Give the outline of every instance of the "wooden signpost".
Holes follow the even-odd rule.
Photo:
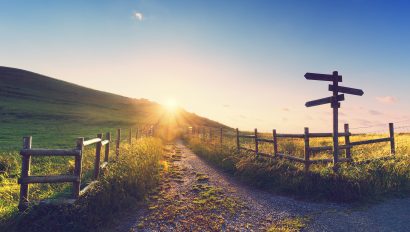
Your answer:
[[[342,76],[338,74],[335,70],[332,75],[328,74],[307,73],[303,76],[308,80],[329,81],[334,83],[329,85],[329,89],[332,93],[331,97],[324,98],[307,102],[306,102],[305,106],[308,107],[316,106],[330,103],[333,110],[333,157],[334,169],[337,170],[338,156],[339,152],[338,135],[338,108],[340,108],[340,102],[345,100],[344,94],[338,94],[341,93],[356,95],[361,96],[365,93],[360,89],[351,88],[347,87],[339,86],[339,82],[342,82]]]
[[[324,98],[320,99],[307,102],[306,102],[305,106],[308,107],[316,106],[329,103],[332,103],[333,97],[326,97],[328,98]],[[340,101],[344,101],[344,94],[342,94],[337,96],[337,100],[338,102]]]

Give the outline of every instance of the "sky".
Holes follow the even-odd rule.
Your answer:
[[[45,1],[0,0],[0,65],[24,69],[96,89],[136,98],[144,98],[161,103],[174,99],[182,107],[189,111],[242,130],[257,128],[261,131],[270,131],[275,128],[280,132],[303,132],[303,127],[309,127],[311,131],[331,131],[332,116],[330,105],[307,108],[303,105],[307,101],[330,96],[327,82],[309,81],[304,78],[305,72],[326,73],[338,72],[344,77],[341,85],[364,89],[364,96],[347,96],[340,109],[340,124],[349,123],[351,128],[364,127],[356,130],[367,132],[387,130],[387,122],[397,122],[396,126],[405,131],[410,124],[410,13],[410,1],[349,0],[336,1],[222,0],[153,0]]]

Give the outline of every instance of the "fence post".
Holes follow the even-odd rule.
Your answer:
[[[391,153],[393,155],[395,155],[395,145],[394,130],[394,125],[393,123],[389,123],[389,129],[390,137]]]
[[[276,158],[278,151],[278,147],[277,138],[277,134],[276,129],[273,129],[273,141],[274,155]]]
[[[76,143],[76,149],[80,151],[80,154],[77,156],[75,156],[75,162],[74,175],[78,177],[79,179],[79,181],[75,182],[73,182],[73,198],[78,199],[80,194],[81,179],[82,165],[83,150],[84,148],[83,144],[84,142],[84,137],[78,137]]]
[[[236,130],[236,139],[237,151],[239,154],[240,150],[240,146],[239,135],[239,131],[237,127]]]
[[[258,135],[257,128],[254,129],[255,143],[255,155],[258,156]]]
[[[210,128],[209,131],[209,140],[212,145],[212,128]]]
[[[129,144],[132,144],[132,128],[130,128],[129,131]]]
[[[345,141],[346,151],[346,157],[347,159],[351,159],[352,158],[351,155],[350,141],[350,137],[349,124],[345,123],[347,124],[344,124]]]
[[[135,139],[138,140],[139,128],[138,126],[136,129],[136,134]]]
[[[220,131],[220,144],[222,147],[223,143],[223,129],[221,126]]]
[[[117,158],[119,157],[120,147],[121,131],[121,129],[119,128],[117,129],[117,133],[116,148],[116,158]]]
[[[309,129],[310,128],[306,127],[304,129],[304,145],[305,145],[304,149],[305,167],[305,172],[307,172],[309,171],[310,163],[310,153],[309,136]]]
[[[206,138],[205,127],[202,127],[202,140],[205,141],[206,141]]]
[[[28,208],[28,201],[29,203],[28,197],[29,191],[29,187],[27,183],[21,183],[20,186],[20,196],[19,203],[18,207],[20,211],[23,211]],[[29,176],[30,172],[31,156],[29,155],[23,155],[22,157],[22,161],[21,178],[24,178]],[[23,137],[23,149],[31,149],[32,141],[32,137],[30,136],[25,136],[27,137]]]
[[[94,178],[95,180],[98,179],[100,170],[100,161],[101,153],[102,141],[101,141],[97,143],[96,144],[95,162],[94,165]],[[102,138],[102,134],[100,133],[101,134],[97,134],[97,138],[103,139]]]
[[[111,141],[111,134],[112,133],[108,132],[106,134],[106,140],[110,141],[105,145],[105,153],[104,162],[108,162],[109,160],[109,156]]]

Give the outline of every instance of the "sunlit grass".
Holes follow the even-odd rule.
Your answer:
[[[307,221],[308,223],[309,219],[305,217],[288,217],[290,218],[285,218],[278,221],[274,223],[270,226],[269,227],[267,231],[270,232],[298,232],[300,231],[307,226]]]
[[[236,152],[236,136],[224,137],[224,142],[221,147],[217,138],[212,142],[196,137],[186,139],[192,149],[199,155],[237,176],[243,180],[253,185],[286,194],[315,199],[326,199],[336,201],[355,201],[389,195],[408,195],[410,191],[410,134],[396,134],[395,138],[396,144],[396,154],[394,158],[390,153],[390,146],[389,142],[357,146],[351,152],[354,162],[341,164],[339,172],[335,173],[332,168],[332,163],[326,164],[312,164],[309,173],[305,173],[303,164],[288,161],[281,159],[273,159],[257,158],[253,152]],[[304,157],[304,139],[278,139],[279,152],[299,157]],[[332,142],[330,138],[322,139],[316,138],[310,140],[310,146],[331,146]],[[373,135],[352,136],[351,141],[359,141],[387,137],[387,135]],[[261,142],[258,147],[261,152],[273,154],[273,145]],[[241,146],[254,149],[255,145],[253,139],[240,139]],[[331,152],[312,154],[311,159],[325,158],[329,159],[333,158]],[[384,160],[374,160],[381,157],[391,157],[394,159]],[[369,163],[357,164],[355,163],[364,160],[373,160]],[[342,145],[344,141],[342,137],[340,141]],[[346,156],[342,152],[341,157]]]
[[[163,152],[160,140],[152,138],[144,138],[137,141],[133,139],[133,145],[122,143],[120,157],[116,161],[114,150],[111,151],[111,160],[107,171],[101,176],[99,184],[78,205],[73,207],[83,210],[92,211],[93,217],[85,219],[80,223],[85,223],[84,228],[91,225],[89,223],[101,224],[103,219],[108,221],[112,219],[106,217],[118,211],[122,208],[132,206],[133,199],[137,200],[141,200],[145,194],[157,184],[159,171],[162,166],[160,162]],[[17,226],[19,230],[25,231],[16,224],[22,216],[17,215],[17,209],[19,193],[19,186],[17,182],[20,170],[20,154],[14,153],[0,154],[0,162],[2,174],[0,176],[0,230],[6,224],[12,223],[14,227]],[[38,175],[42,174],[53,175],[72,173],[73,169],[73,165],[72,158],[52,157],[37,157],[32,159],[32,175]],[[31,184],[29,197],[31,202],[47,198],[68,197],[71,193],[71,183],[66,184]],[[92,180],[92,173],[94,162],[95,152],[94,148],[90,147],[84,151],[82,185],[83,187]],[[63,210],[51,209],[50,213],[55,210],[59,213],[65,212],[70,215],[63,215],[67,221],[76,220],[71,214],[76,211],[73,208],[68,211]],[[37,225],[42,219],[41,215],[31,223]],[[30,224],[30,220],[26,223]]]

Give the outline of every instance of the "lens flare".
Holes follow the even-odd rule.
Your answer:
[[[177,109],[178,105],[177,101],[174,99],[171,98],[167,100],[165,105],[166,107],[169,111],[173,111]]]

